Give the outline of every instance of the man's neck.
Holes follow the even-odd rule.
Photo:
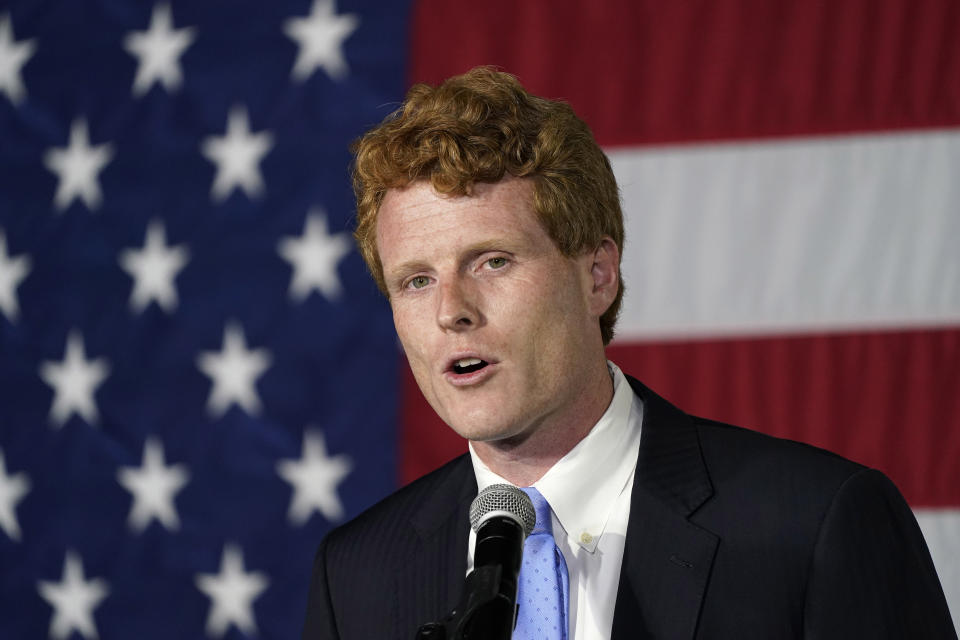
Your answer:
[[[572,449],[589,433],[608,408],[613,397],[613,383],[604,359],[601,367],[589,377],[590,383],[583,386],[573,405],[576,411],[556,421],[539,425],[526,438],[501,440],[486,442],[472,441],[473,449],[482,462],[493,472],[517,486],[531,486]]]

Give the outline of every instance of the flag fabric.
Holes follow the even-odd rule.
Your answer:
[[[153,3],[110,0],[100,2],[0,3],[0,639],[295,638],[302,628],[313,555],[325,532],[397,487],[397,346],[388,307],[367,274],[351,238],[350,142],[396,107],[405,90],[407,4],[313,0]]]
[[[950,0],[827,3],[730,0],[708,3],[530,1],[473,3],[325,0],[68,3],[0,3],[0,638],[292,638],[300,633],[313,550],[326,531],[411,479],[466,449],[423,402],[399,354],[388,310],[352,246],[348,143],[395,108],[411,81],[436,82],[480,64],[499,65],[537,94],[569,100],[608,151],[621,186],[627,223],[624,311],[610,358],[689,412],[824,446],[888,473],[905,494],[922,524],[956,621],[960,610],[960,361],[960,85],[960,11]]]
[[[745,0],[667,3],[643,0],[611,0],[601,3],[493,0],[481,6],[426,0],[414,4],[410,79],[435,82],[478,64],[496,65],[515,74],[533,93],[568,100],[608,152],[621,188],[626,224],[624,308],[608,357],[686,411],[824,447],[889,474],[915,510],[938,569],[955,622],[960,626],[960,160],[960,7],[952,0],[808,2]],[[443,430],[406,378],[402,473],[410,479],[465,448]]]

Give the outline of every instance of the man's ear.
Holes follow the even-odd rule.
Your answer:
[[[590,295],[590,311],[598,317],[605,313],[616,297],[619,287],[619,275],[620,255],[617,245],[609,236],[605,236],[597,247],[592,253],[592,264],[591,268],[592,288]]]

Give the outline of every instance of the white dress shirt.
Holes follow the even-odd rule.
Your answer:
[[[586,437],[546,472],[534,485],[551,505],[553,534],[568,566],[570,591],[570,640],[606,640],[610,638],[630,508],[633,480],[638,454],[643,408],[641,400],[633,392],[624,375],[615,364],[607,362],[614,384],[614,395],[608,408]],[[476,454],[471,443],[470,452],[479,490],[496,483],[510,483],[490,470]],[[468,573],[472,570],[475,533],[470,530],[468,549]]]

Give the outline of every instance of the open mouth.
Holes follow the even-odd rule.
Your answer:
[[[464,358],[454,362],[452,366],[452,371],[459,375],[472,373],[480,370],[486,367],[489,363],[478,358]]]

